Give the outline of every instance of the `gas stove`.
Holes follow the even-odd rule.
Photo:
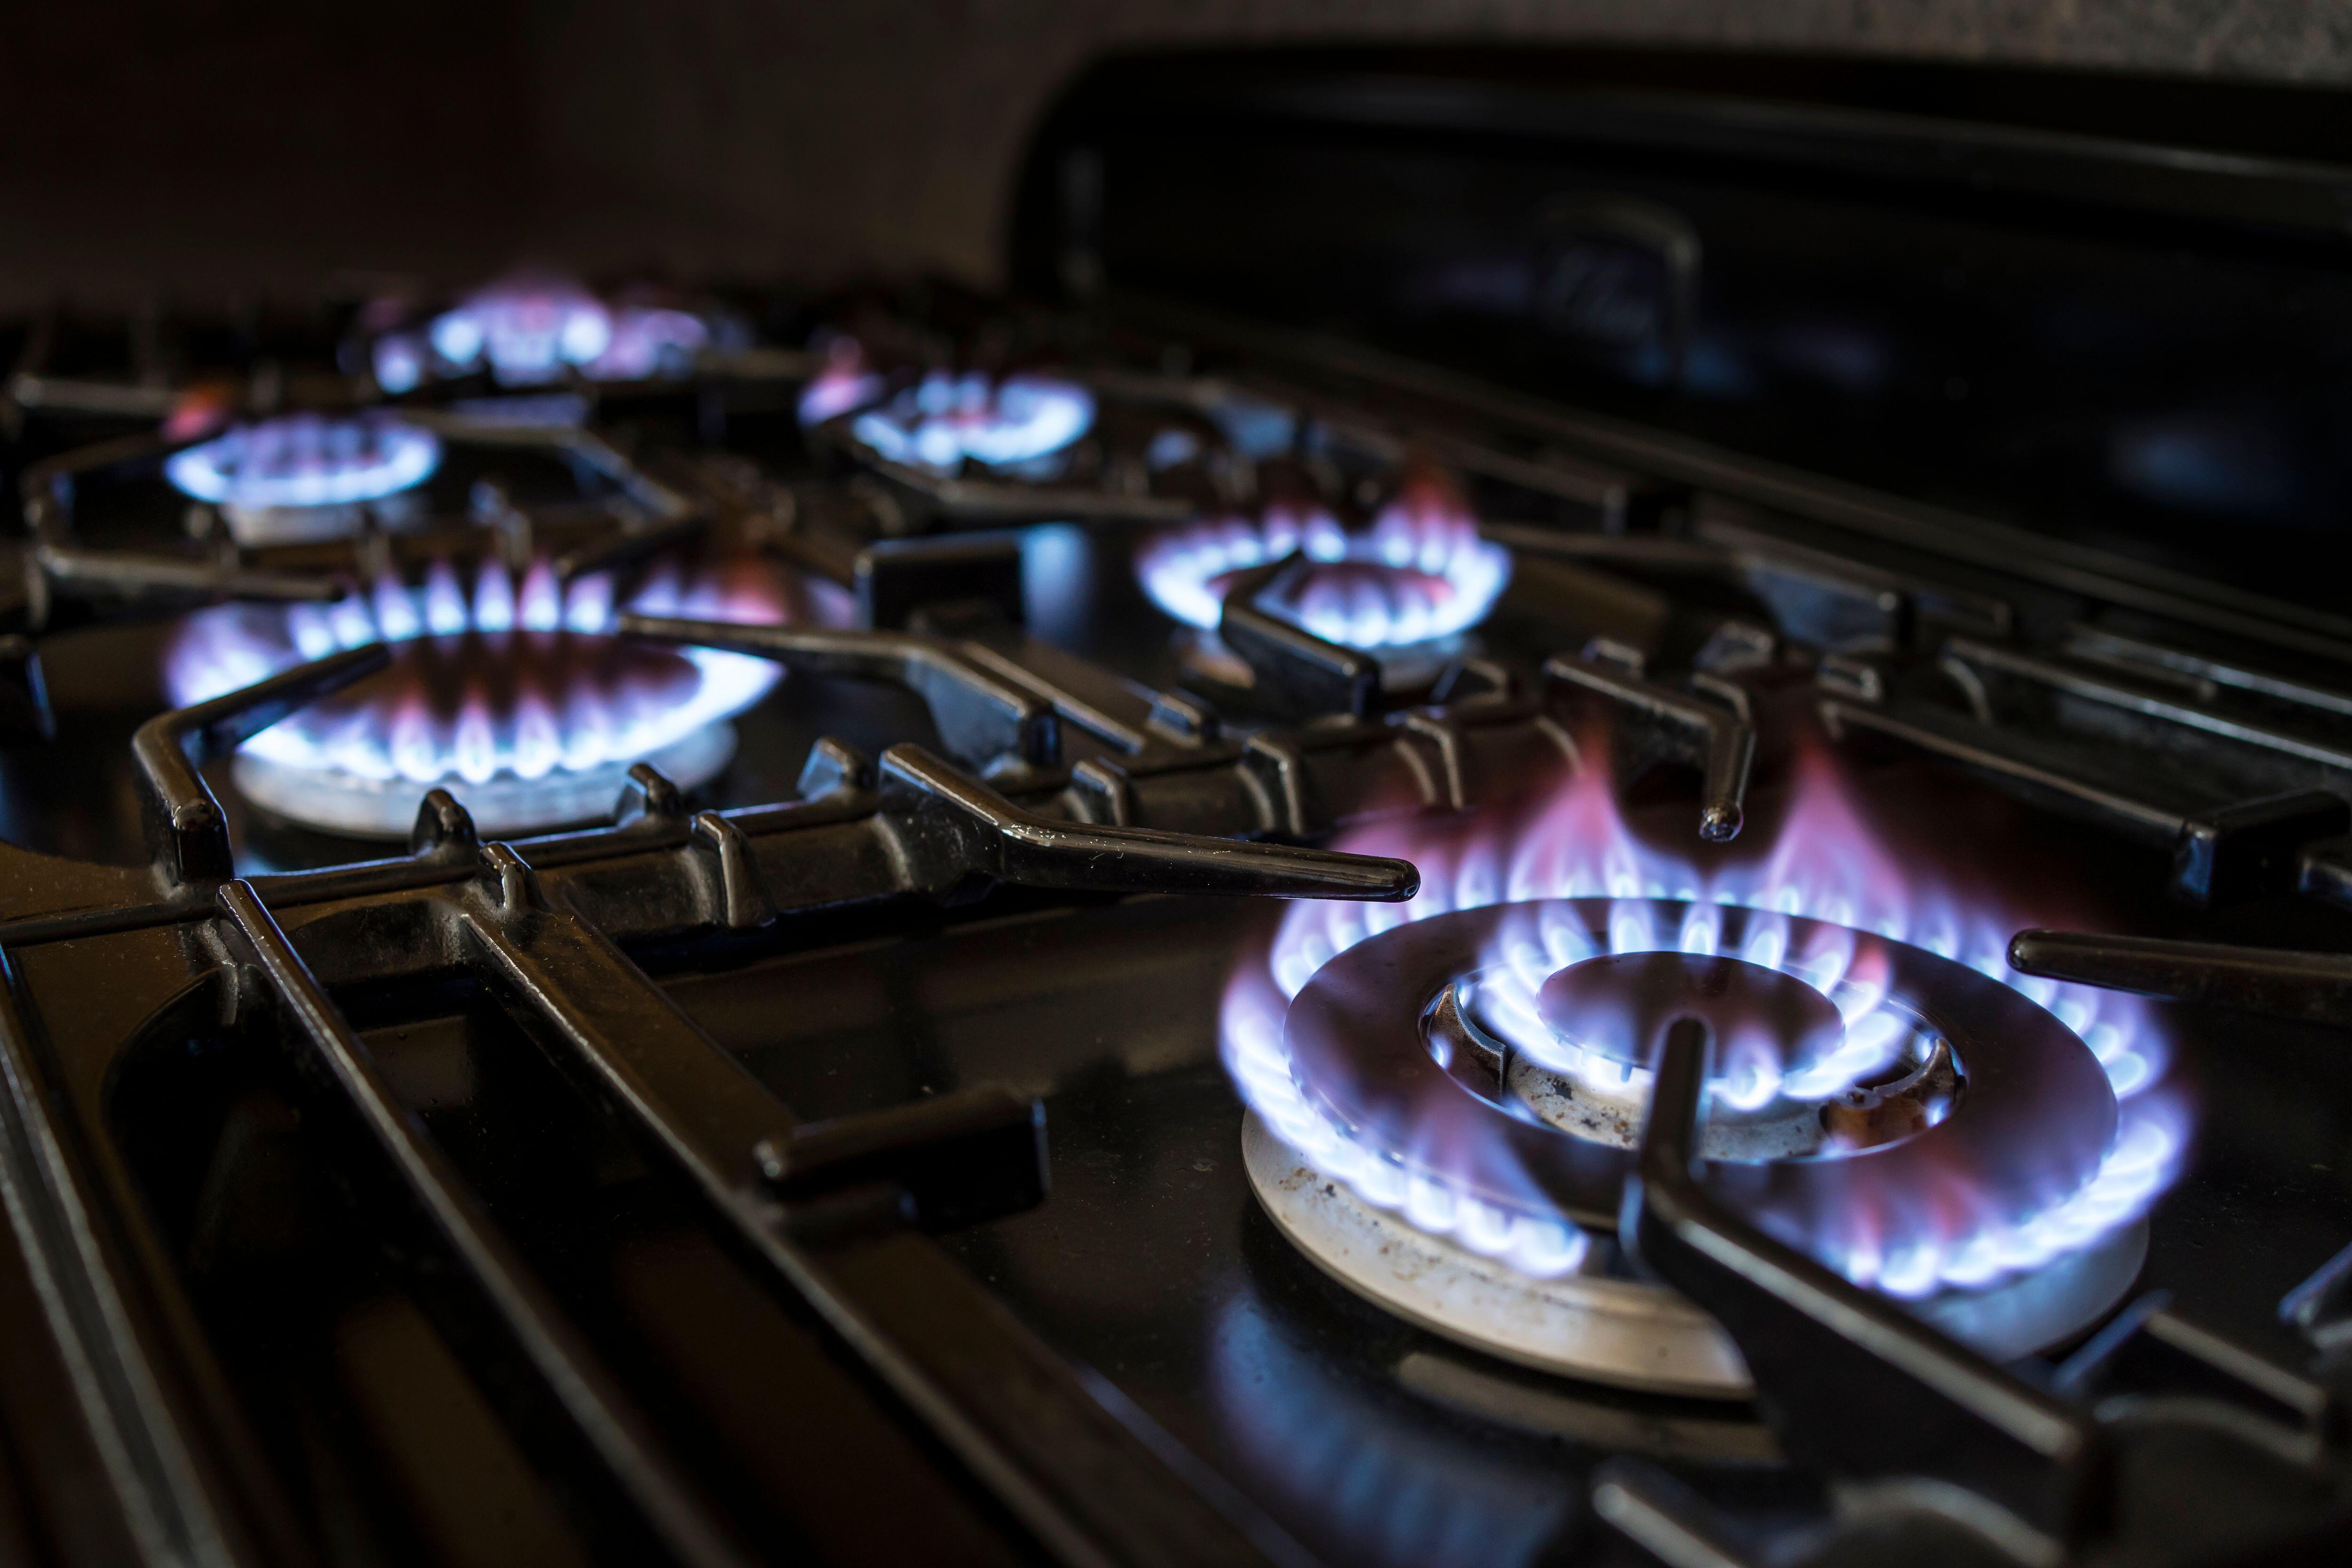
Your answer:
[[[2352,1342],[2346,915],[2352,893],[2352,628],[2306,562],[2339,460],[2293,395],[2331,340],[2273,341],[2257,280],[2337,319],[2317,201],[2341,176],[2231,144],[2195,94],[2091,86],[2060,125],[2048,82],[1958,73],[1906,106],[1895,68],[1676,75],[1670,62],[1350,55],[1119,61],[1083,81],[1041,131],[1023,181],[1010,299],[933,287],[791,297],[593,288],[545,274],[246,319],[45,317],[14,328],[8,464],[24,512],[0,657],[0,1535],[23,1560],[91,1563],[2009,1563],[2336,1562],[2352,1539],[2344,1347]],[[2066,418],[2021,388],[2063,367]],[[2195,397],[2132,363],[2197,367]],[[1986,345],[1971,317],[2049,335]]]

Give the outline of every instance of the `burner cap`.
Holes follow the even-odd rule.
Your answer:
[[[1730,1078],[1769,1070],[1776,1079],[1804,1071],[1836,1052],[1844,1042],[1845,1021],[1826,994],[1791,974],[1739,958],[1671,952],[1647,952],[1600,955],[1569,965],[1546,979],[1538,994],[1538,1014],[1564,1042],[1627,1068],[1646,1067],[1655,1043],[1669,1025],[1685,1016],[1697,1017],[1707,1024],[1718,1044],[1719,1076]]]

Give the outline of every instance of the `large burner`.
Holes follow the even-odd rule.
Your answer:
[[[1138,553],[1138,571],[1147,594],[1166,615],[1196,628],[1214,630],[1226,595],[1242,574],[1298,554],[1304,567],[1267,595],[1264,605],[1328,641],[1373,651],[1402,649],[1454,637],[1482,621],[1510,578],[1509,552],[1480,537],[1476,520],[1457,490],[1441,476],[1426,471],[1412,474],[1362,532],[1351,532],[1320,505],[1276,499],[1255,519],[1210,519],[1159,535]]]
[[[174,453],[165,462],[165,476],[184,495],[220,506],[235,537],[247,544],[342,536],[356,531],[361,508],[383,509],[429,479],[441,463],[441,446],[435,436],[380,412],[341,416],[295,413],[231,428],[220,436]]]
[[[1349,847],[1417,859],[1424,890],[1405,906],[1302,905],[1236,977],[1224,1007],[1225,1056],[1251,1107],[1250,1172],[1268,1211],[1317,1262],[1393,1310],[1486,1349],[1560,1371],[1689,1393],[1743,1394],[1746,1374],[1719,1329],[1626,1274],[1612,1230],[1646,1109],[1651,1055],[1666,1023],[1696,1015],[1719,1042],[1701,1145],[1714,1189],[1770,1232],[1999,1354],[2016,1355],[2077,1331],[2127,1288],[2142,1246],[2137,1220],[2170,1176],[2183,1131],[2175,1102],[2156,1090],[2161,1047],[2133,999],[2011,975],[1999,957],[2007,925],[1906,889],[1817,770],[1767,866],[1711,878],[1645,853],[1622,830],[1594,769],[1539,819],[1445,840],[1391,827]]]
[[[184,705],[238,688],[298,662],[377,640],[397,645],[386,670],[259,733],[238,752],[234,775],[246,796],[280,816],[314,827],[374,837],[404,835],[425,789],[448,788],[486,832],[509,833],[595,818],[610,809],[630,764],[648,760],[685,789],[713,777],[734,752],[726,720],[761,698],[777,679],[770,662],[717,649],[646,647],[612,637],[615,586],[601,574],[562,587],[543,560],[517,580],[495,558],[476,568],[469,584],[448,561],[435,562],[419,584],[386,577],[330,606],[226,606],[192,617],[172,654],[173,699]],[[782,584],[763,564],[737,560],[689,572],[673,562],[655,569],[627,606],[649,614],[772,623],[791,610]]]

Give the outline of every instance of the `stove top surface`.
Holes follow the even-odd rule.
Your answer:
[[[242,345],[27,325],[7,409],[23,517],[0,643],[0,1537],[29,1562],[157,1562],[1986,1563],[2334,1561],[2352,1528],[2342,1414],[2352,1300],[2346,936],[2352,931],[2352,624],[2251,577],[1936,507],[1551,402],[1371,345],[1128,292],[1069,307],[874,295],[786,308],[532,279],[365,308]],[[1674,237],[1588,204],[1564,222],[1643,278]]]

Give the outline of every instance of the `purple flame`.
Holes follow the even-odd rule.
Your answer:
[[[543,559],[517,579],[495,558],[481,564],[469,584],[446,560],[433,563],[419,584],[387,578],[330,605],[297,605],[279,611],[234,605],[191,616],[171,653],[166,675],[173,701],[183,706],[246,686],[291,665],[375,641],[416,645],[384,677],[271,727],[247,742],[246,751],[277,763],[379,781],[482,783],[504,773],[529,780],[637,760],[749,706],[775,684],[776,667],[759,658],[706,648],[640,649],[608,636],[614,616],[614,582],[598,574],[561,585]],[[772,577],[751,567],[687,573],[672,562],[656,566],[627,607],[646,613],[719,620],[774,622],[783,606]],[[464,679],[465,670],[497,673],[502,695],[486,679]],[[454,701],[434,689],[461,680]]]
[[[1911,1236],[1806,1237],[1824,1260],[1856,1281],[1906,1299],[1989,1284],[2084,1248],[2144,1213],[2177,1173],[2189,1132],[2185,1103],[2163,1083],[2168,1048],[2147,1005],[2137,997],[2017,974],[2005,963],[2009,921],[1939,891],[1912,886],[1871,837],[1824,762],[1805,759],[1795,809],[1762,865],[1715,874],[1644,847],[1624,828],[1600,768],[1588,768],[1530,824],[1451,833],[1423,822],[1387,823],[1343,839],[1342,849],[1412,858],[1423,872],[1421,893],[1405,905],[1303,902],[1293,906],[1270,946],[1242,963],[1224,998],[1223,1056],[1245,1100],[1305,1161],[1425,1229],[1547,1277],[1575,1268],[1588,1243],[1566,1215],[1507,1215],[1450,1180],[1442,1152],[1367,1143],[1370,1130],[1339,1125],[1301,1085],[1284,1037],[1283,1009],[1332,956],[1393,926],[1458,910],[1569,897],[1613,900],[1604,942],[1568,918],[1507,921],[1475,971],[1487,1017],[1544,1066],[1619,1093],[1645,1088],[1646,1074],[1555,1037],[1536,1012],[1533,992],[1549,973],[1599,951],[1728,952],[1796,976],[1829,996],[1847,1024],[1843,1047],[1784,1077],[1756,1063],[1720,1066],[1710,1094],[1735,1109],[1823,1098],[1885,1062],[1911,1026],[1886,1003],[1886,975],[1871,953],[1883,942],[1905,942],[1964,963],[2014,988],[2080,1037],[2105,1069],[2119,1106],[2118,1131],[2093,1176],[2023,1215],[1971,1219]],[[1802,945],[1788,941],[1791,916],[1828,923]]]
[[[1255,521],[1236,518],[1207,520],[1161,534],[1138,552],[1137,570],[1148,595],[1171,617],[1203,629],[1216,626],[1225,593],[1237,574],[1302,552],[1310,564],[1273,607],[1328,641],[1368,649],[1414,644],[1457,634],[1483,620],[1511,576],[1508,552],[1479,537],[1476,520],[1450,485],[1423,477],[1407,483],[1363,533],[1349,533],[1325,510],[1274,503]]]
[[[351,505],[382,500],[421,484],[436,471],[443,456],[436,437],[379,411],[340,417],[299,412],[236,426],[212,439],[173,453],[165,464],[165,476],[175,488],[195,500],[248,509]]]
[[[709,328],[700,317],[688,311],[633,303],[607,303],[569,279],[520,276],[490,285],[432,321],[421,332],[394,332],[377,339],[372,349],[372,366],[380,387],[395,395],[411,390],[429,375],[456,376],[486,367],[500,385],[538,385],[573,373],[595,381],[632,380],[685,372],[710,340]]]
[[[1041,376],[1015,374],[995,382],[977,371],[959,376],[935,371],[884,405],[858,416],[850,426],[854,437],[885,459],[940,473],[953,473],[967,458],[990,467],[1013,467],[1050,457],[1080,439],[1092,426],[1096,411],[1092,394],[1076,384]]]

